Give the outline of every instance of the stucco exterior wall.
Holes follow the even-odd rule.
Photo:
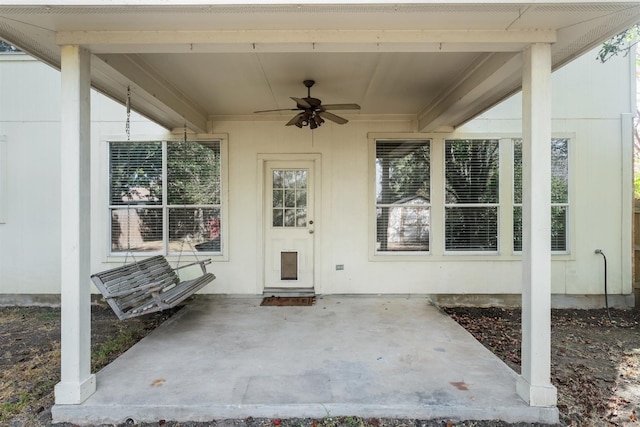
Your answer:
[[[308,153],[319,154],[321,189],[316,207],[316,292],[320,294],[440,294],[519,294],[520,285],[520,256],[503,246],[498,255],[460,255],[443,253],[443,166],[441,154],[444,137],[510,138],[520,136],[520,95],[516,95],[451,134],[418,135],[432,140],[432,201],[431,254],[409,258],[372,255],[373,210],[371,145],[376,136],[417,137],[413,121],[390,118],[364,119],[355,115],[345,127],[328,123],[314,131],[283,126],[283,118],[273,122],[258,118],[254,121],[213,121],[213,134],[227,135],[227,215],[228,239],[225,243],[226,256],[209,266],[218,278],[204,289],[204,293],[247,294],[262,293],[262,228],[259,219],[262,205],[259,175],[260,155]],[[595,62],[595,54],[579,59],[553,74],[553,135],[570,138],[570,253],[552,256],[552,293],[581,295],[602,293],[602,259],[593,253],[596,248],[604,250],[609,261],[609,293],[631,294],[631,249],[620,236],[631,233],[631,212],[624,209],[626,198],[632,198],[629,149],[632,142],[623,138],[622,126],[631,111],[630,94],[634,92],[629,58],[617,58],[604,65]],[[22,55],[0,55],[0,137],[4,136],[7,155],[7,184],[0,194],[7,202],[6,221],[0,224],[0,294],[55,294],[59,292],[60,185],[59,180],[59,72]],[[92,96],[92,270],[97,271],[121,264],[122,260],[108,255],[107,168],[107,140],[124,140],[125,108],[94,92]],[[131,140],[172,138],[168,131],[133,114]],[[502,225],[501,234],[511,232]],[[502,209],[511,209],[506,200]]]

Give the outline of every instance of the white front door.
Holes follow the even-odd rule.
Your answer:
[[[314,165],[313,161],[270,161],[266,163],[265,174],[264,228],[265,232],[265,290],[272,288],[297,288],[314,289]]]

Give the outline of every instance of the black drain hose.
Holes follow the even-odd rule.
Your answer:
[[[604,286],[605,300],[605,304],[607,312],[608,317],[611,322],[613,322],[611,317],[610,315],[608,302],[607,281],[607,261],[606,257],[604,253],[601,249],[596,249],[594,254],[598,254],[602,255],[604,262]]]

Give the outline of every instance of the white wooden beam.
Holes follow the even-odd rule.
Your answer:
[[[90,295],[90,161],[90,52],[78,46],[62,46],[61,53],[61,236],[61,381],[55,387],[55,404],[80,404],[96,390],[95,376],[91,374],[91,357],[90,352],[91,330]]]
[[[517,382],[517,393],[532,406],[555,406],[557,402],[557,390],[550,382],[551,338],[551,218],[551,48],[549,44],[534,44],[523,51],[523,226],[522,283],[522,353],[521,374]]]
[[[89,46],[94,53],[132,53],[153,52],[157,53],[206,52],[296,52],[318,51],[323,52],[391,52],[404,51],[409,52],[484,51],[521,51],[524,46],[531,43],[552,43],[556,41],[556,34],[554,30],[499,30],[490,29],[472,30],[441,29],[421,30],[368,30],[311,29],[307,30],[206,30],[108,31],[64,31],[56,34],[56,42],[61,45],[72,43]]]
[[[163,76],[134,55],[104,55],[97,58],[102,71],[102,75],[110,74],[103,68],[110,67],[128,80],[132,82],[133,99],[132,108],[144,115],[155,120],[169,128],[181,127],[186,123],[189,128],[197,133],[206,133],[208,114],[204,110],[178,91]],[[97,86],[101,83],[96,79]]]
[[[441,91],[436,99],[429,106],[418,114],[418,131],[423,132],[432,132],[444,125],[458,125],[469,119],[471,115],[478,112],[476,106],[488,95],[492,94],[492,88],[497,87],[513,74],[520,66],[520,54],[512,53],[490,53],[480,55],[464,70],[451,80],[452,84]]]

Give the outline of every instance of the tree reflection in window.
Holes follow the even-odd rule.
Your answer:
[[[429,251],[430,213],[430,140],[389,140],[376,142],[376,252],[404,252]]]
[[[272,170],[272,225],[275,227],[307,227],[307,196],[308,192],[307,175],[307,170],[300,169],[292,170]]]
[[[485,251],[494,252],[498,250],[499,158],[499,140],[446,140],[445,145],[445,174],[446,186],[445,215],[445,249],[449,251]]]

